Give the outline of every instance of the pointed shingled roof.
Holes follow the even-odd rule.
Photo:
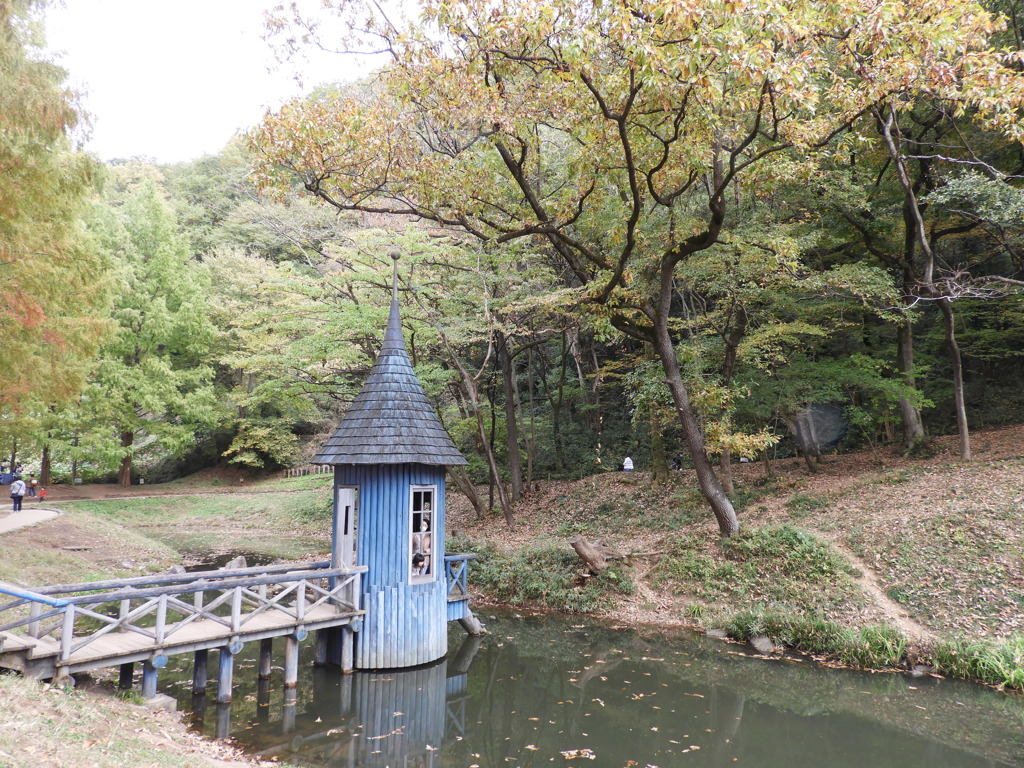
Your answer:
[[[397,290],[397,253],[391,252],[395,263],[394,286],[389,318],[382,348],[360,392],[331,436],[310,463],[331,465],[350,464],[384,464],[417,463],[431,465],[458,466],[468,464],[444,428],[421,386],[408,357],[401,328]]]

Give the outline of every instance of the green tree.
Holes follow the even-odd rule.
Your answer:
[[[83,226],[83,211],[98,187],[98,165],[85,154],[73,150],[71,138],[82,117],[75,94],[63,85],[67,73],[44,56],[41,22],[46,3],[33,0],[9,0],[0,4],[0,337],[4,341],[0,359],[0,416],[37,413],[74,397],[83,385],[86,361],[94,354],[105,327],[105,262]]]
[[[177,230],[171,211],[153,183],[147,181],[131,192],[121,208],[99,207],[92,229],[116,263],[113,319],[117,326],[112,340],[101,350],[92,379],[82,398],[82,419],[76,431],[92,433],[97,457],[118,462],[118,480],[124,487],[130,483],[133,459],[140,435],[169,453],[180,453],[194,443],[196,430],[213,424],[217,417],[211,370],[207,358],[214,333],[205,309],[208,287]]]
[[[423,217],[499,243],[527,237],[546,244],[580,286],[572,300],[599,306],[619,332],[654,344],[701,487],[724,535],[738,532],[739,523],[712,465],[676,350],[676,270],[695,254],[715,246],[728,228],[734,190],[804,173],[801,160],[888,100],[897,105],[925,91],[979,106],[978,118],[1016,131],[1013,114],[1024,88],[1012,59],[989,48],[988,37],[997,27],[987,13],[971,2],[817,0],[753,5],[739,0],[700,2],[581,3],[576,0],[487,3],[427,2],[420,20],[400,29],[371,4],[337,4],[359,39],[341,45],[349,50],[367,41],[393,56],[371,97],[293,103],[267,118],[252,138],[258,153],[257,179],[263,187],[288,185],[297,176],[309,193],[342,210],[374,211]],[[314,24],[303,38],[323,43]]]

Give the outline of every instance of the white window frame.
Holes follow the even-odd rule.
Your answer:
[[[426,583],[435,581],[437,577],[438,559],[437,554],[438,544],[436,540],[435,525],[437,510],[437,485],[411,485],[410,490],[407,527],[408,539],[408,574],[410,583]],[[425,555],[428,573],[414,573],[413,559],[418,553]],[[426,516],[429,521],[428,530],[424,532],[418,529],[425,512],[430,512]],[[443,565],[443,556],[439,562]]]

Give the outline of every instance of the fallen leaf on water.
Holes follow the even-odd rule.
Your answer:
[[[578,749],[561,751],[561,753],[567,760],[578,759],[580,758],[592,760],[596,759],[596,754],[588,748]]]

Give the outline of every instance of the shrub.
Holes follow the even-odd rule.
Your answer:
[[[559,546],[538,547],[511,553],[502,552],[491,546],[478,546],[468,540],[451,541],[458,544],[460,551],[474,552],[479,556],[471,567],[470,579],[473,585],[495,598],[512,605],[528,605],[576,613],[590,613],[607,604],[606,595],[610,593],[632,594],[635,588],[632,579],[623,566],[617,565],[609,568],[600,575],[588,578],[582,577],[580,561],[574,552]]]

